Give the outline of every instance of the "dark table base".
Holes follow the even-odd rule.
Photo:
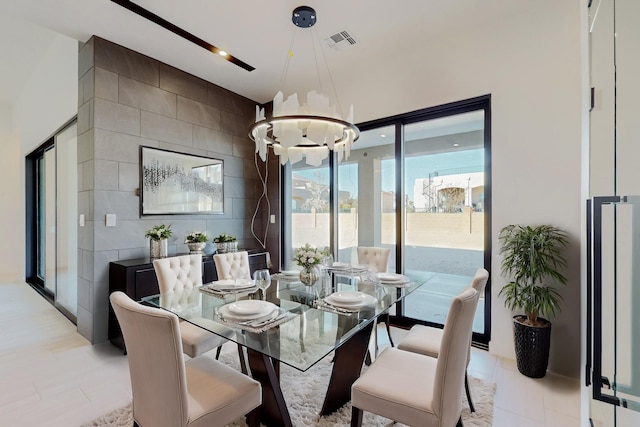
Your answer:
[[[366,353],[374,322],[370,323],[359,331],[340,347],[335,352],[333,368],[323,406],[320,415],[326,415],[335,411],[351,400],[351,386],[359,376]],[[252,377],[262,384],[263,403],[260,409],[261,422],[267,426],[282,427],[293,427],[289,412],[279,382],[279,362],[253,350],[248,350],[248,359]]]

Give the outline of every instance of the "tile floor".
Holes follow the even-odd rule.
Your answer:
[[[127,360],[117,349],[108,343],[92,346],[76,332],[75,326],[26,284],[0,284],[0,426],[44,426],[67,427],[80,425],[129,402],[131,397]],[[517,372],[515,362],[493,356],[483,350],[473,349],[469,371],[471,375],[497,382],[494,413],[494,426],[543,427],[579,427],[580,390],[578,381],[551,374],[537,380],[526,378]],[[394,339],[399,339],[405,331],[394,329]],[[386,334],[381,330],[379,334],[382,348]],[[224,351],[235,351],[235,346],[230,346]]]

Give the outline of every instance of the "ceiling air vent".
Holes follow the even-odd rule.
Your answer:
[[[348,47],[355,45],[357,41],[353,35],[346,30],[343,30],[336,33],[325,39],[325,41],[329,47],[337,50],[341,50]]]

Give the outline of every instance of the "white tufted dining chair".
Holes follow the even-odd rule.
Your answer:
[[[353,384],[351,390],[352,412],[351,427],[358,427],[362,425],[363,411],[368,411],[406,425],[417,427],[451,427],[455,425],[461,426],[462,392],[467,356],[466,352],[470,341],[475,308],[479,294],[475,289],[468,287],[453,299],[445,324],[439,358],[435,359],[424,355],[391,348],[385,349],[370,367]]]
[[[390,248],[357,246],[358,262],[361,265],[366,265],[368,270],[372,272],[387,272],[388,268],[390,252]],[[389,314],[388,311],[384,315],[384,320],[390,344],[393,348],[394,344],[391,334]]]
[[[219,281],[220,280],[229,279],[245,279],[252,280],[248,258],[248,251],[240,251],[238,252],[216,254],[213,256]]]
[[[369,271],[376,272],[387,272],[388,267],[390,252],[389,248],[359,246],[357,249],[358,259],[358,263],[361,265],[366,265]]]
[[[133,417],[135,426],[146,427],[179,427],[224,426],[248,413],[247,424],[252,427],[259,426],[259,407],[262,402],[262,389],[260,383],[229,367],[206,356],[184,361],[178,316],[165,310],[141,305],[122,292],[116,291],[110,295],[110,301],[122,330],[127,349],[133,401]]]
[[[202,254],[195,254],[156,259],[153,263],[158,281],[162,306],[171,309],[180,309],[180,311],[187,311],[191,308],[195,309],[199,307],[201,293],[191,291],[196,287],[202,286]],[[185,321],[179,321],[184,352],[191,357],[196,357],[214,348],[218,348],[216,358],[219,357],[221,346],[230,338],[234,337],[235,331],[212,322],[210,328],[215,329],[218,335]]]
[[[443,329],[421,325],[414,325],[409,332],[398,345],[398,349],[417,353],[436,358],[438,358],[443,337]],[[471,287],[475,289],[479,295],[478,300],[484,296],[484,290],[488,281],[489,275],[488,271],[483,268],[479,268],[476,272],[471,284]],[[471,412],[475,411],[470,392],[467,373],[465,369],[465,389]],[[467,351],[467,365],[469,364],[470,358],[470,345]]]

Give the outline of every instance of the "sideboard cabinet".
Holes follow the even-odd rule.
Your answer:
[[[140,258],[138,259],[122,260],[111,262],[109,266],[109,293],[116,291],[121,291],[125,293],[131,298],[138,301],[147,296],[158,294],[159,289],[156,275],[151,258]],[[124,342],[120,328],[112,308],[109,306],[108,338],[112,344],[124,350]],[[267,269],[269,265],[268,252],[261,250],[247,250],[249,254],[249,261],[251,273],[259,269]],[[202,259],[203,267],[203,283],[207,283],[218,279],[214,261],[212,255],[203,255]]]

